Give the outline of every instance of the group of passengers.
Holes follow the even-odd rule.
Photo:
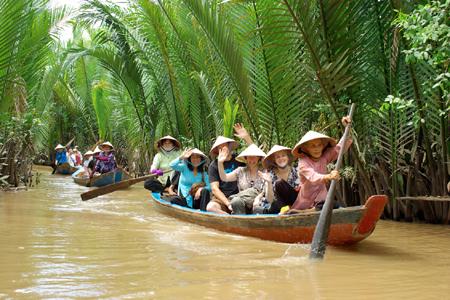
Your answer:
[[[60,143],[55,147],[56,152],[55,165],[58,166],[64,163],[69,163],[71,167],[76,167],[78,170],[71,175],[74,177],[84,177],[89,178],[113,171],[117,168],[114,152],[114,146],[109,142],[104,142],[97,146],[93,151],[89,150],[85,152],[83,156],[76,145],[73,149],[64,147]]]
[[[254,144],[246,129],[240,124],[236,124],[234,128],[236,135],[247,143],[247,147],[238,155],[234,152],[239,145],[235,140],[221,136],[217,138],[209,153],[213,161],[209,164],[209,157],[197,148],[181,151],[181,143],[170,135],[160,138],[157,143],[158,152],[155,156],[150,170],[155,177],[145,182],[145,187],[153,192],[162,194],[164,198],[174,204],[221,214],[275,214],[284,213],[290,210],[320,210],[326,198],[327,192],[327,183],[332,180],[339,180],[339,173],[335,170],[328,173],[327,165],[336,159],[341,148],[346,152],[351,144],[351,139],[336,141],[328,136],[314,131],[307,132],[293,148],[277,145],[273,146],[267,154]],[[351,122],[349,116],[342,118],[342,123],[346,125]]]

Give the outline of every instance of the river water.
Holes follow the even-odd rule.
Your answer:
[[[69,176],[49,175],[50,169],[40,167],[41,183],[29,191],[0,193],[0,299],[254,299],[450,299],[450,226],[399,223],[381,220],[372,236],[352,247],[340,248],[328,248],[324,262],[312,262],[308,260],[308,245],[289,245],[228,234],[169,218],[153,210],[147,192],[141,183],[128,189],[83,202],[78,195],[88,189],[74,184]]]

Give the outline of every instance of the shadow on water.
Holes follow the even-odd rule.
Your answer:
[[[423,260],[423,256],[416,255],[405,249],[393,246],[388,245],[384,242],[379,242],[371,240],[368,240],[361,243],[356,244],[348,246],[337,246],[331,247],[342,254],[350,255],[353,257],[358,256],[362,257],[366,256],[375,257],[386,259],[398,260],[399,256],[403,259],[412,260],[418,261]]]

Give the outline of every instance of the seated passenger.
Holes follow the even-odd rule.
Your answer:
[[[75,146],[73,150],[73,151],[75,158],[75,166],[80,166],[82,164],[82,160],[83,158],[81,152],[79,151],[78,146]]]
[[[271,202],[273,198],[272,179],[268,173],[264,173],[259,170],[259,161],[267,155],[259,148],[256,145],[252,144],[243,151],[236,159],[238,161],[247,163],[245,167],[239,167],[227,174],[224,168],[224,162],[229,154],[228,148],[223,148],[219,150],[218,163],[218,168],[221,180],[226,182],[231,181],[237,181],[239,193],[230,197],[233,214],[244,214],[252,212],[254,202],[260,197],[264,196]]]
[[[268,171],[272,179],[274,197],[274,201],[271,203],[264,198],[261,199],[260,203],[256,203],[255,212],[260,213],[276,214],[280,213],[281,208],[285,206],[292,206],[297,197],[299,188],[299,181],[297,168],[291,165],[293,158],[291,154],[291,149],[283,146],[274,145],[263,160],[263,165]]]
[[[87,168],[90,162],[93,158],[94,152],[90,150],[88,150],[83,156],[83,167]]]
[[[55,148],[56,151],[55,164],[57,166],[67,162],[68,160],[66,151],[65,147],[60,144],[58,144]]]
[[[83,165],[80,165],[78,170],[72,174],[73,179],[74,178],[76,177],[83,178],[81,177],[88,178],[90,177],[90,173],[88,167],[89,164],[93,158],[93,156],[94,152],[89,150],[84,154],[84,158]]]
[[[98,155],[95,168],[95,172],[101,174],[107,173],[112,171],[116,169],[117,165],[115,159],[113,145],[109,142],[105,142],[100,145],[100,149],[103,151]]]
[[[218,163],[216,158],[209,166],[208,173],[211,186],[212,195],[207,207],[207,211],[223,214],[228,214],[232,212],[232,207],[228,197],[239,192],[236,181],[226,182],[221,180],[218,169]],[[224,163],[225,172],[228,173],[234,170],[238,167],[244,165],[236,160],[236,155],[232,151],[238,147],[238,143],[232,139],[221,136],[219,136],[211,148],[210,153],[211,158],[217,157],[220,149],[225,148],[229,149],[229,154],[225,160]],[[248,144],[253,144],[252,140],[246,129],[240,124],[236,124],[233,126],[236,136],[244,140]]]
[[[97,163],[98,156],[100,155],[101,151],[99,147],[97,146],[96,146],[93,152],[92,159],[88,162],[87,166],[87,170],[90,178],[92,178],[95,172],[95,167]]]
[[[335,140],[323,134],[313,131],[308,131],[302,138],[293,149],[292,153],[295,157],[300,158],[298,168],[301,187],[299,194],[291,209],[300,210],[304,210],[314,208],[317,210],[321,209],[327,196],[327,183],[332,180],[340,180],[339,171],[334,170],[329,173],[327,171],[327,165],[331,162],[337,159],[339,152],[343,146],[346,152],[350,146],[352,141],[349,139],[345,142],[342,138],[337,145]],[[341,119],[344,126],[352,121],[348,116]]]
[[[76,158],[72,148],[70,148],[67,153],[68,161],[71,167],[75,167],[76,165]]]
[[[180,150],[181,145],[179,141],[171,136],[168,135],[161,138],[157,141],[156,146],[159,152],[154,156],[150,171],[151,173],[158,175],[158,177],[146,180],[144,184],[145,188],[153,192],[160,193],[164,192],[170,195],[176,195],[175,191],[177,187],[179,176],[179,174],[172,171],[163,172],[164,170],[168,170],[172,161],[179,157],[181,153]]]
[[[170,167],[180,173],[178,188],[178,194],[181,198],[174,204],[176,204],[206,211],[206,207],[210,199],[210,186],[207,172],[206,170],[207,156],[202,152],[196,148],[185,150],[182,155],[171,162]],[[195,187],[195,193],[193,190]]]

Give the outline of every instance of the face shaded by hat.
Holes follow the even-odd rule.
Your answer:
[[[191,151],[190,155],[187,157],[188,159],[194,154],[196,154],[200,156],[204,159],[206,160],[208,158],[202,151],[197,148],[193,148]]]
[[[103,151],[108,152],[114,149],[113,145],[109,142],[107,142],[109,141],[105,142],[100,145],[100,149]]]
[[[310,155],[302,150],[302,146],[303,146],[307,143],[314,140],[321,140],[323,143],[323,147],[324,149],[329,146],[335,146],[336,144],[336,140],[318,132],[312,131],[308,131],[295,146],[292,151],[292,155],[297,158],[299,158],[302,153],[304,153]]]
[[[215,157],[218,155],[220,146],[224,145],[225,144],[229,144],[230,146],[230,151],[237,149],[239,145],[237,142],[232,139],[222,136],[218,136],[216,140],[211,148],[210,152],[209,152],[211,157]]]
[[[190,154],[187,158],[187,162],[188,161],[190,166],[195,167],[197,167],[204,164],[208,162],[208,158],[203,152],[196,148],[192,149]],[[200,160],[196,163],[194,163],[194,160],[193,155],[200,157]],[[195,160],[197,160],[196,158]]]
[[[103,149],[105,147],[110,147],[110,149],[113,149],[114,148],[112,144],[108,141],[106,142],[105,142],[101,144],[100,143],[100,148]]]
[[[292,162],[293,158],[291,154],[292,149],[284,146],[278,145],[274,145],[267,154],[265,158],[263,159],[262,163],[264,168],[267,169],[277,165],[275,161],[275,157],[277,153],[280,153],[285,152],[288,157],[288,165]]]
[[[246,163],[246,157],[255,157],[264,158],[266,155],[259,147],[254,144],[251,144],[236,157],[236,160],[240,162]]]
[[[169,135],[168,135],[161,138],[156,142],[156,146],[157,148],[161,148],[165,140],[167,140],[171,141],[176,148],[181,148],[181,144],[178,140],[173,137]]]

